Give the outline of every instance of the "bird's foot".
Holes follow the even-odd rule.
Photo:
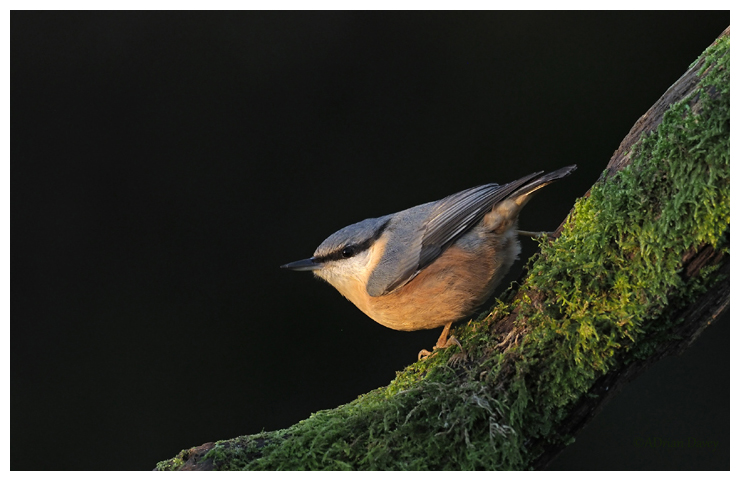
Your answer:
[[[460,348],[460,352],[453,354],[448,361],[448,365],[455,366],[459,364],[468,360],[468,357],[459,340],[453,336],[450,336],[443,348],[447,348],[452,346],[456,344]]]
[[[555,238],[555,232],[549,232],[539,231],[541,232],[530,231],[518,230],[517,233],[522,236],[537,238],[542,237],[546,237],[551,240]]]
[[[444,326],[444,328],[432,352],[425,349],[421,350],[418,355],[418,360],[426,359],[434,355],[439,349],[445,349],[454,345],[460,346],[461,353],[456,353],[450,358],[450,362],[455,364],[464,360],[467,360],[467,356],[459,340],[453,336],[448,337],[451,323]]]
[[[425,349],[421,350],[418,355],[418,360],[424,360],[437,354],[439,350],[448,348],[454,345],[459,346],[461,352],[453,354],[447,363],[453,366],[462,362],[467,361],[467,356],[459,340],[451,335],[444,345],[435,345],[432,352]]]
[[[434,353],[429,351],[425,349],[422,349],[418,354],[418,359],[419,361],[424,360],[436,353]]]
[[[460,347],[462,351],[462,346],[459,340],[453,336],[449,336],[449,337],[444,343],[440,343],[439,340],[436,346],[435,344],[435,349],[445,349],[452,346],[452,345],[456,345]]]

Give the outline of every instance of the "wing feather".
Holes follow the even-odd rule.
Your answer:
[[[570,174],[577,166],[568,166],[543,176],[543,171],[536,172],[505,185],[487,184],[475,187],[453,194],[437,202],[419,206],[397,214],[405,220],[398,221],[402,226],[390,226],[395,236],[393,244],[388,246],[387,250],[368,283],[368,293],[372,296],[384,295],[404,285],[414,278],[419,272],[433,262],[454,242],[469,231],[498,203],[511,196],[517,197],[528,194],[553,181]],[[427,219],[419,229],[409,229],[404,214],[413,212],[417,209],[430,209]]]
[[[505,185],[488,184],[465,190],[442,199],[435,208],[432,215],[424,227],[424,232],[418,266],[419,271],[433,262],[448,246],[475,226],[493,207],[497,203],[503,200],[517,189],[542,173],[537,172]]]

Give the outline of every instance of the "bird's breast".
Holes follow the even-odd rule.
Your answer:
[[[477,229],[468,234],[481,237],[474,242],[464,238],[452,245],[431,264],[405,285],[388,294],[377,297],[364,297],[362,305],[355,303],[360,309],[377,322],[392,329],[409,331],[435,328],[461,319],[474,313],[491,295],[518,255],[520,249],[516,233],[512,228],[501,235],[496,235]]]

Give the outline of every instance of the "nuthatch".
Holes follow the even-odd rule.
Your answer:
[[[517,230],[518,214],[536,190],[570,174],[577,166],[572,165],[547,174],[537,172],[501,186],[493,183],[471,188],[441,199],[377,218],[367,219],[339,230],[322,242],[311,258],[286,264],[281,267],[298,271],[313,271],[315,275],[327,281],[370,318],[391,329],[409,331],[445,326],[435,348],[443,348],[458,342],[454,337],[447,339],[451,324],[473,314],[491,295],[521,252],[517,234],[529,234]]]

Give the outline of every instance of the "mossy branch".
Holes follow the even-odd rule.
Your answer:
[[[526,469],[543,467],[617,390],[652,363],[689,345],[712,320],[729,308],[729,267],[730,173],[729,169],[730,33],[729,27],[635,125],[615,153],[598,182],[576,204],[559,229],[558,239],[541,241],[541,250],[530,262],[517,290],[509,289],[490,313],[454,331],[467,350],[467,359],[460,362],[455,347],[406,368],[391,383],[338,408],[317,413],[287,429],[238,437],[193,448],[157,465],[157,469]]]

